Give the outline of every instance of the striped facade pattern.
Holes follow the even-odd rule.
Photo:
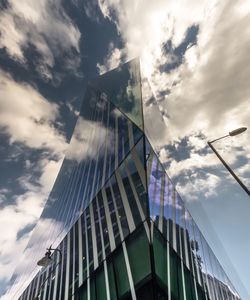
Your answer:
[[[23,300],[39,299],[44,300],[143,300],[155,299],[162,300],[239,300],[240,298],[188,211],[143,132],[143,118],[137,104],[135,116],[132,109],[128,112],[132,100],[139,96],[140,106],[142,101],[138,87],[140,83],[137,60],[126,65],[132,67],[124,73],[134,76],[126,82],[136,85],[136,97],[129,96],[128,107],[118,101],[123,93],[119,91],[112,94],[112,76],[101,77],[98,87],[89,86],[79,120],[80,128],[75,130],[71,143],[72,151],[82,143],[86,143],[88,148],[84,150],[85,159],[79,159],[79,151],[74,160],[70,151],[64,163],[41,218],[54,220],[47,227],[48,233],[32,261],[38,260],[50,243],[56,246],[62,252],[62,261],[56,250],[53,254],[54,264],[31,275],[30,283],[18,299]],[[80,136],[78,131],[86,132],[86,124],[91,124],[87,142]],[[58,222],[64,222],[63,230],[55,228]],[[132,90],[123,83],[123,91]],[[114,86],[119,83],[116,77],[114,81]],[[109,88],[104,89],[105,84],[109,84]],[[38,228],[34,234],[36,241]],[[91,121],[86,123],[81,120]]]
[[[129,299],[138,299],[136,287],[138,283],[131,268],[126,239],[136,231],[143,232],[145,237],[144,241],[146,248],[152,246],[154,257],[144,277],[152,273],[150,267],[153,263],[157,279],[167,287],[168,299],[202,300],[207,299],[236,300],[240,299],[236,291],[193,220],[153,151],[148,145],[147,150],[150,150],[147,161],[147,179],[146,177],[145,162],[142,155],[146,138],[142,137],[105,185],[99,192],[66,236],[59,246],[63,254],[62,264],[49,267],[38,274],[26,290],[20,299],[31,299],[39,295],[41,299],[86,299],[90,300],[105,299],[126,299],[129,290]],[[124,271],[127,275],[129,289],[124,292],[118,287],[112,287],[111,278],[118,275],[121,270],[117,270],[112,258],[119,249],[126,265]],[[163,246],[161,255],[166,259],[161,262],[160,271],[158,264],[159,240]],[[98,279],[102,275],[103,285],[100,294]],[[58,262],[59,258],[56,252],[54,260]],[[84,296],[80,297],[81,292]]]
[[[86,281],[88,293],[88,299],[93,299],[90,294],[90,275],[102,265],[104,269],[106,285],[107,299],[111,299],[109,290],[106,258],[121,244],[126,264],[130,287],[131,291],[134,295],[133,299],[136,299],[131,271],[129,267],[129,261],[127,252],[125,239],[129,235],[142,223],[149,242],[149,228],[146,219],[147,212],[146,177],[144,163],[141,159],[141,155],[143,148],[143,137],[136,145],[128,156],[116,170],[104,187],[99,191],[90,204],[57,248],[62,251],[63,258],[61,264],[52,266],[40,271],[20,298],[21,299],[31,299],[39,295],[41,299],[75,299],[74,294],[83,283]],[[54,260],[58,262],[59,256],[55,251],[54,256]]]
[[[111,101],[108,101],[108,96],[96,86],[89,84],[70,144],[65,158],[60,171],[41,216],[33,232],[24,254],[24,258],[18,267],[22,272],[21,278],[15,275],[19,272],[14,273],[12,280],[13,290],[9,292],[15,300],[26,283],[32,280],[39,268],[34,268],[39,258],[43,256],[45,249],[50,245],[58,245],[97,193],[114,172],[125,157],[143,135],[142,130],[128,119]],[[16,282],[21,282],[20,286],[16,287]]]
[[[205,299],[219,299],[223,300],[230,299],[241,299],[236,291],[205,239],[188,211],[185,207],[183,202],[179,195],[174,188],[170,180],[163,167],[154,153],[151,147],[151,153],[147,162],[147,173],[149,185],[148,190],[150,213],[151,218],[153,221],[151,231],[153,240],[154,236],[155,228],[160,232],[162,237],[178,256],[180,264],[182,291],[190,290],[190,284],[185,289],[184,270],[192,275],[193,296],[192,299],[200,299],[199,292],[202,289],[205,293]],[[168,286],[171,287],[171,270],[167,270]],[[187,299],[186,293],[182,292],[181,299]]]

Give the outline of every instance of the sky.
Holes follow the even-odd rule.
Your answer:
[[[226,1],[204,0],[198,1],[128,0],[124,1],[114,0],[76,0],[66,1],[58,0],[24,1],[4,0],[0,3],[0,225],[0,294],[3,300],[11,276],[15,268],[17,259],[23,251],[38,219],[63,161],[77,118],[87,82],[91,79],[135,57],[140,56],[142,72],[148,79],[156,99],[155,103],[144,103],[147,108],[157,104],[165,125],[152,135],[152,140],[161,160],[198,225],[243,299],[250,299],[250,259],[249,217],[250,207],[249,197],[233,179],[207,145],[207,141],[215,139],[238,127],[245,126],[249,128],[245,133],[216,142],[214,146],[250,190],[250,146],[248,142],[250,138],[250,87],[249,83],[250,71],[249,55],[250,47],[250,3],[246,1]],[[153,109],[151,115],[152,122],[158,122]]]

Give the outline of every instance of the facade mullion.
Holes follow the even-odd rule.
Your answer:
[[[124,186],[121,176],[119,172],[119,170],[118,169],[115,173],[115,174],[117,181],[121,197],[122,201],[126,216],[130,232],[134,231],[135,227],[135,225],[132,214],[131,209],[129,205],[129,203]]]
[[[111,251],[113,251],[115,248],[115,242],[113,230],[111,220],[109,211],[107,197],[106,192],[103,188],[102,190],[102,195],[104,207],[106,219],[107,224],[108,228],[108,232],[110,244]]]

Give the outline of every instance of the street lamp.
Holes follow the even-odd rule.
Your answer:
[[[43,281],[37,293],[37,296],[33,299],[35,300],[39,300],[40,292],[41,289],[49,278],[51,277],[52,273],[56,270],[57,266],[61,263],[62,259],[62,254],[61,250],[56,248],[52,248],[52,246],[50,246],[47,250],[44,257],[40,259],[37,263],[38,266],[47,267],[50,265],[52,265],[54,262],[53,258],[50,256],[52,256],[52,252],[50,251],[57,251],[59,254],[59,261],[51,271],[47,278]]]
[[[212,143],[216,141],[220,140],[229,136],[234,136],[242,133],[248,129],[245,127],[241,127],[230,132],[226,135],[211,141],[208,141],[208,144],[209,146],[217,156],[225,167],[245,191],[248,195],[249,196],[250,196],[250,192],[248,189],[227,164],[217,151],[213,146]]]
[[[52,246],[51,246],[45,250],[47,250],[47,253],[46,251],[45,256],[37,262],[38,267],[39,266],[46,267],[52,264],[54,261],[51,256],[52,256],[51,250],[52,251],[57,251],[59,253],[60,259],[57,265],[61,263],[62,259],[62,254],[61,250],[56,248],[52,248]]]

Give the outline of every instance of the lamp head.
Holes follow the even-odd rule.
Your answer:
[[[45,256],[38,261],[37,264],[39,266],[46,267],[52,264],[53,263],[53,259],[51,257],[51,252],[49,249],[45,254]]]
[[[230,132],[229,133],[230,136],[234,136],[242,133],[247,130],[247,127],[241,127],[239,128],[234,130]]]

